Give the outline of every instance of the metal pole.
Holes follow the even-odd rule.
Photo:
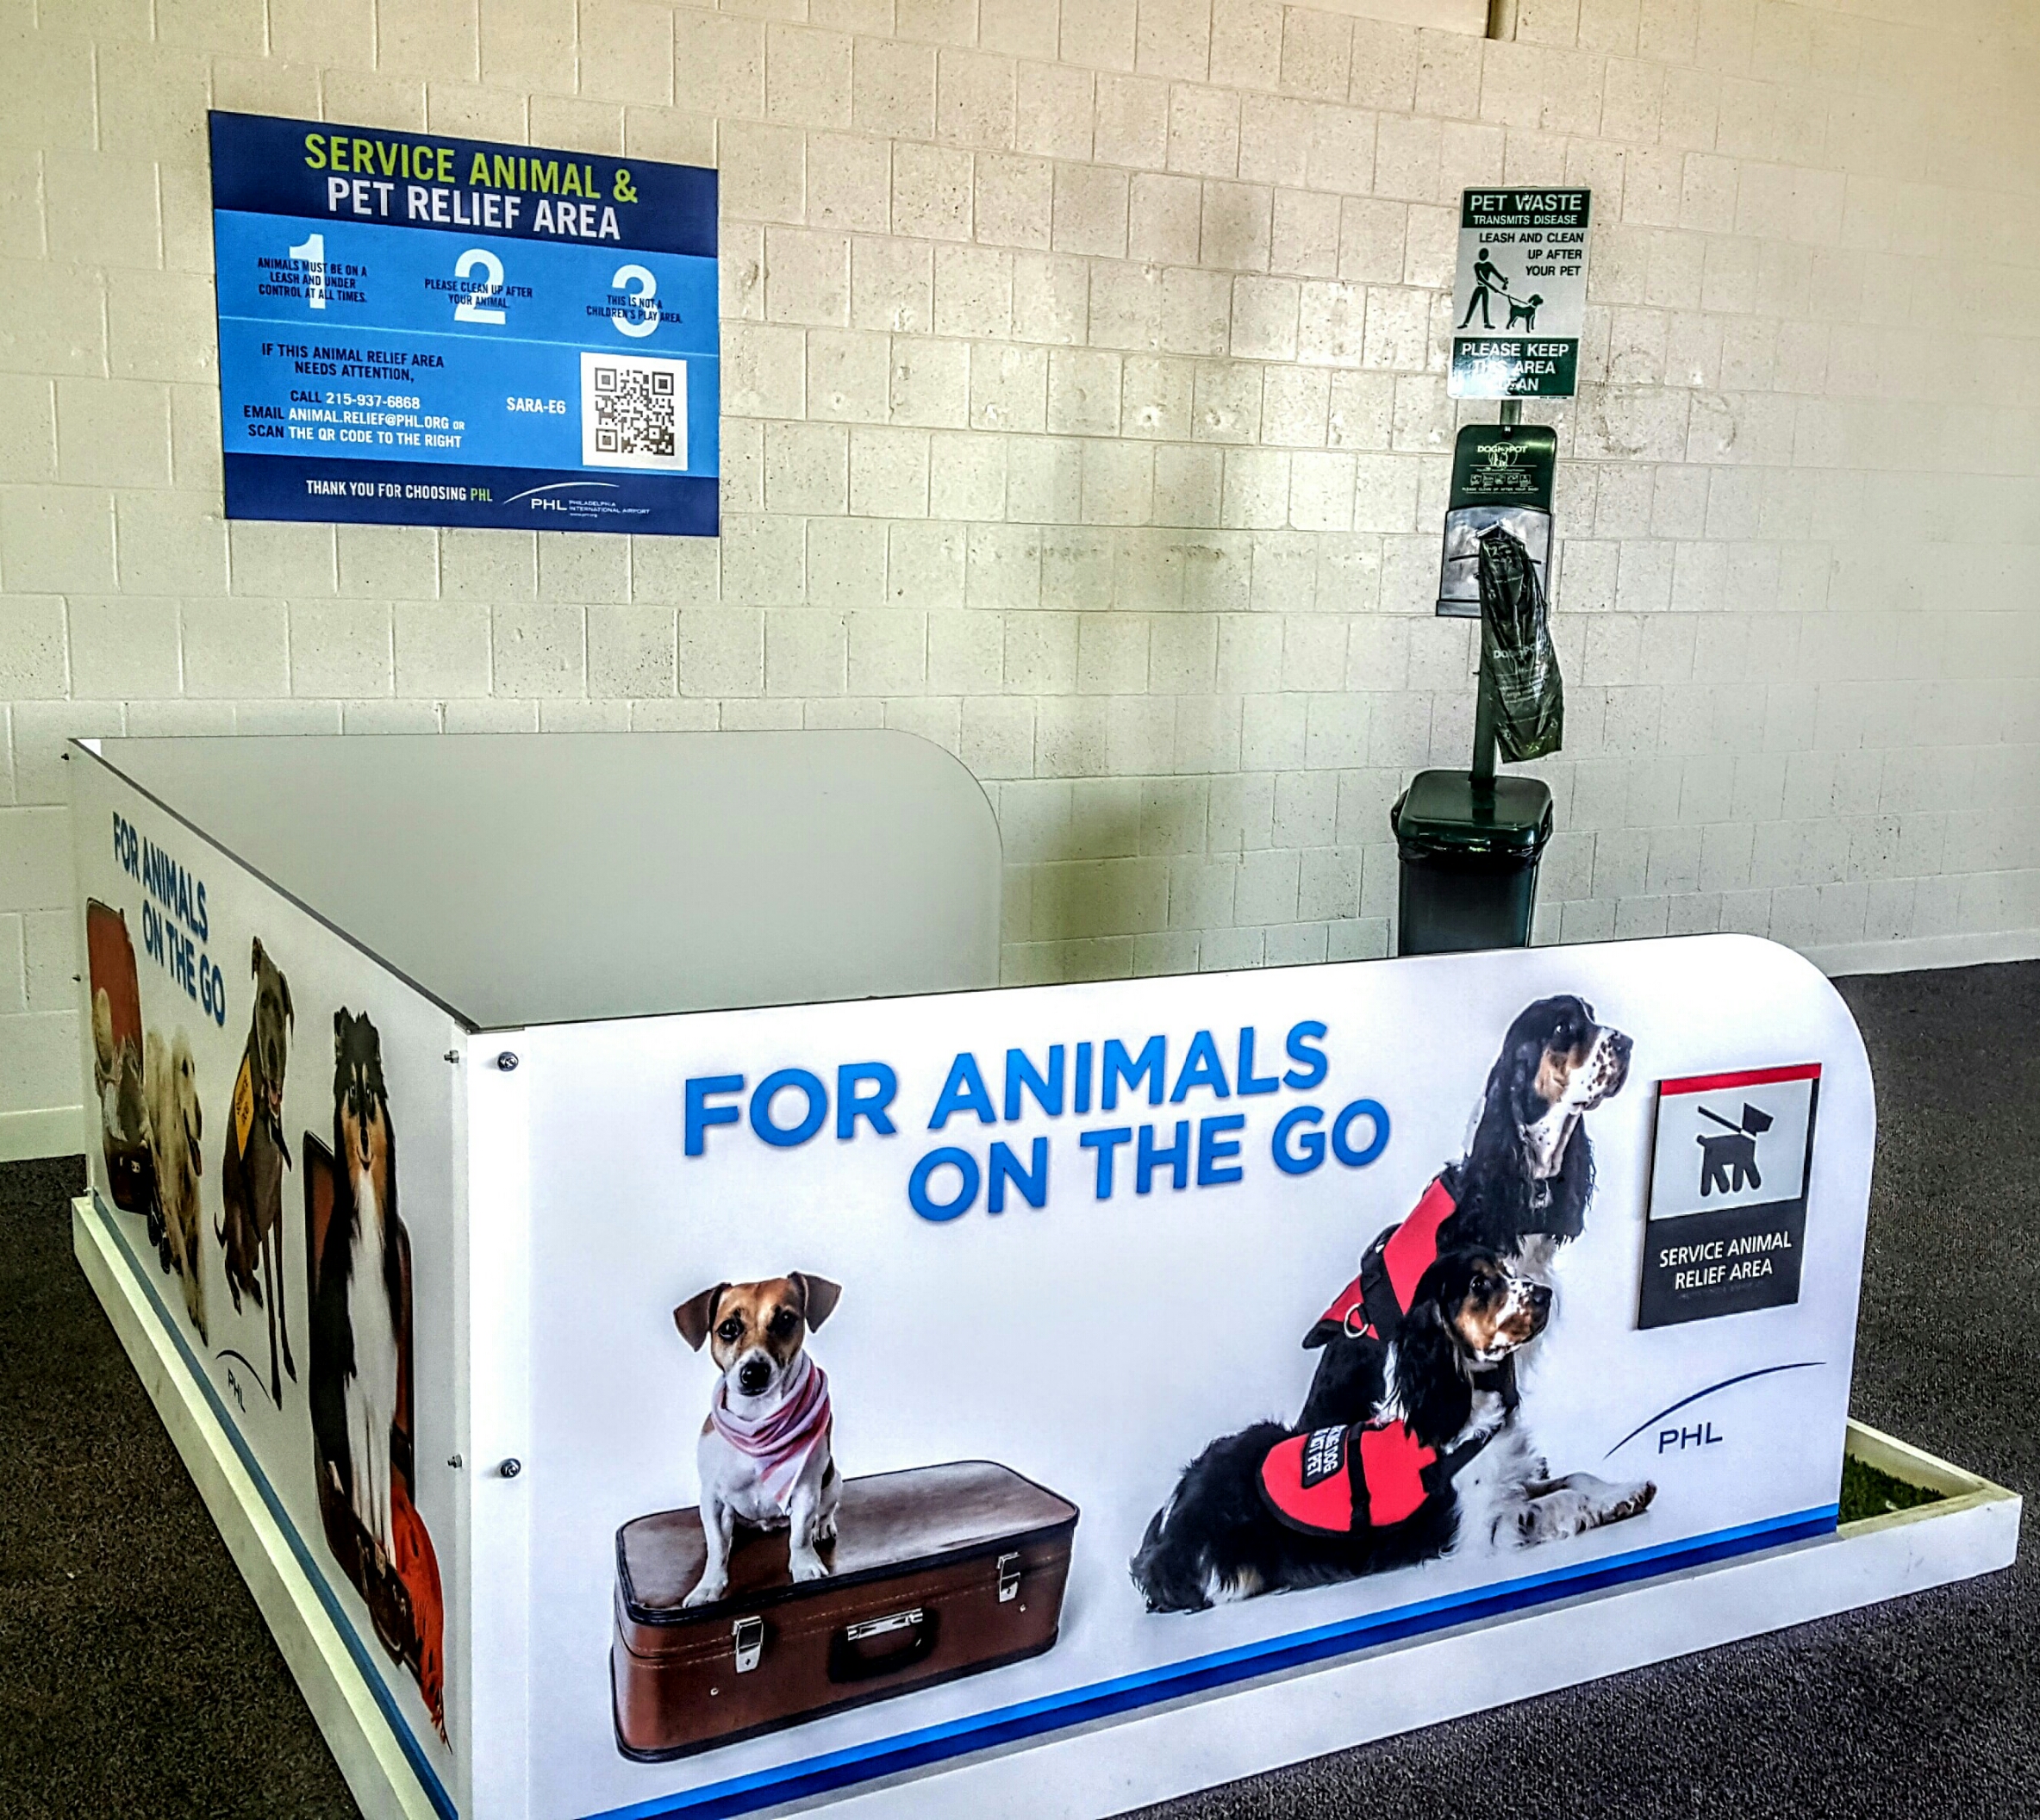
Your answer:
[[[1496,746],[1493,683],[1485,658],[1485,643],[1483,639],[1482,658],[1478,673],[1471,781],[1476,795],[1493,795],[1495,776]]]

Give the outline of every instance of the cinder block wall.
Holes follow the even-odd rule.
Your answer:
[[[1441,377],[1457,192],[1466,184],[1590,184],[1597,217],[1581,396],[1550,411],[1562,449],[1557,609],[1569,713],[1537,935],[1563,941],[1720,928],[1771,934],[1840,966],[1973,959],[2040,948],[2040,16],[2025,0],[1523,0],[1513,43],[1245,0],[773,0],[706,6],[583,0],[8,0],[0,8],[0,1150],[72,1127],[34,1113],[78,1098],[63,738],[75,733],[896,725],[955,749],[993,792],[1008,843],[1008,975],[1030,981],[1382,954],[1394,894],[1386,808],[1413,768],[1463,761],[1471,731],[1469,628],[1430,616],[1455,409]],[[712,542],[221,522],[205,120],[207,106],[719,164],[724,197],[724,536]]]

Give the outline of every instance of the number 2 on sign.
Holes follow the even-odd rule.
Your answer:
[[[326,272],[323,234],[315,233],[301,244],[289,247],[287,251],[290,259],[304,261],[309,268],[306,280],[307,302],[310,309],[321,311],[326,306]]]
[[[458,321],[502,326],[506,319],[501,304],[494,302],[503,285],[504,268],[500,259],[490,251],[478,247],[468,249],[460,255],[455,265],[455,278],[464,279],[478,268],[485,274],[485,282],[480,290],[455,306],[454,319]]]

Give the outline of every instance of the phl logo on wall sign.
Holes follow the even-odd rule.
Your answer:
[[[1638,1325],[1650,1328],[1798,1302],[1820,1065],[1804,1064],[1662,1081],[1659,1092]]]

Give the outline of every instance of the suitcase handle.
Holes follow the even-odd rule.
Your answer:
[[[841,1628],[832,1634],[827,1654],[827,1677],[833,1683],[854,1683],[901,1671],[925,1660],[935,1647],[937,1615],[933,1610],[917,1608]]]

